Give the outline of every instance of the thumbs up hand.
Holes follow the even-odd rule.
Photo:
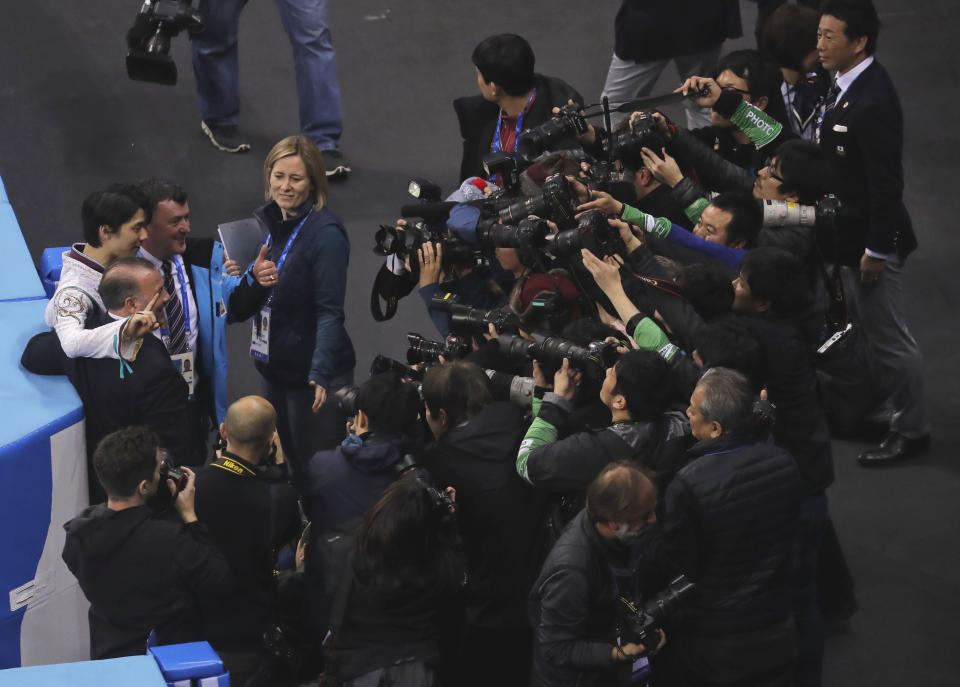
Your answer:
[[[268,288],[275,286],[277,281],[278,271],[274,262],[267,259],[268,246],[265,243],[261,248],[259,253],[253,265],[252,272],[254,277],[261,286]]]

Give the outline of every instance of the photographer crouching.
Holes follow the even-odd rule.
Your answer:
[[[533,685],[553,687],[595,685],[627,685],[650,674],[645,655],[663,644],[664,635],[652,629],[641,637],[629,636],[618,619],[618,596],[637,602],[651,590],[649,567],[651,560],[650,536],[655,522],[656,492],[652,483],[635,464],[627,462],[609,464],[587,488],[587,506],[573,520],[553,547],[530,594],[529,618],[535,634]]]

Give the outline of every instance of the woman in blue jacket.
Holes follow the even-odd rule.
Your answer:
[[[264,287],[254,276],[252,266],[231,302],[234,319],[254,318],[250,352],[264,380],[265,394],[278,412],[278,431],[296,485],[307,462],[316,451],[335,447],[345,435],[345,418],[331,398],[336,389],[352,383],[355,360],[353,346],[344,326],[344,303],[349,250],[348,234],[339,219],[325,207],[328,187],[321,153],[312,141],[300,135],[284,138],[271,149],[264,163],[265,193],[268,202],[253,213],[268,232],[265,258],[277,267],[265,278],[274,285]]]

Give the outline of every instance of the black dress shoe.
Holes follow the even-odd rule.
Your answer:
[[[884,439],[877,448],[866,451],[858,456],[858,463],[864,467],[873,467],[886,465],[907,459],[920,454],[929,449],[930,439],[929,435],[911,439],[892,431]]]

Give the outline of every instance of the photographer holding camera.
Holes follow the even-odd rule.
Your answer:
[[[530,593],[528,605],[529,619],[535,633],[533,677],[531,684],[547,687],[629,684],[632,671],[640,672],[645,663],[637,660],[658,647],[639,644],[617,631],[617,597],[624,596],[636,601],[656,590],[656,574],[652,572],[650,537],[655,522],[656,488],[635,463],[623,461],[606,465],[587,487],[586,506],[569,524],[550,552]]]
[[[160,645],[203,640],[205,636],[199,599],[207,603],[226,602],[234,590],[233,578],[227,561],[194,511],[195,475],[189,468],[182,468],[182,484],[168,478],[155,433],[143,427],[130,427],[111,433],[100,442],[92,459],[96,473],[108,496],[106,504],[91,506],[64,525],[66,536],[62,557],[90,601],[91,660],[144,654],[148,635],[154,630]],[[181,523],[159,516],[150,505],[158,499],[158,490],[168,490]]]
[[[196,480],[198,516],[225,555],[236,583],[236,592],[226,604],[211,604],[206,630],[207,639],[222,658],[236,684],[241,685],[265,663],[263,635],[276,623],[274,567],[279,550],[297,537],[300,523],[296,492],[285,480],[286,470],[276,464],[279,441],[276,430],[276,412],[267,400],[259,396],[246,396],[230,405],[218,431],[226,446],[216,460],[198,473]]]
[[[658,353],[644,350],[627,352],[606,369],[599,398],[610,411],[612,423],[603,429],[577,432],[562,438],[572,406],[571,402],[583,376],[566,359],[554,375],[553,389],[534,401],[534,419],[525,435],[516,459],[516,471],[526,481],[549,492],[581,492],[609,462],[629,459],[641,465],[658,468],[673,441],[688,433],[685,424],[664,416],[670,396],[672,386],[667,364]],[[535,362],[534,375],[541,387],[547,386],[539,365]]]
[[[690,578],[697,585],[684,612],[670,628],[672,663],[676,685],[791,685],[797,644],[791,605],[791,560],[804,485],[794,459],[783,449],[755,438],[754,393],[745,375],[717,366],[705,372],[693,393],[687,413],[696,443],[688,453],[691,461],[677,473],[667,489],[662,520],[663,540],[659,555],[665,567]]]
[[[583,105],[583,97],[564,80],[534,73],[535,57],[531,47],[525,39],[515,34],[501,34],[486,38],[477,45],[471,58],[476,68],[479,95],[458,98],[453,103],[458,119],[463,140],[463,153],[459,179],[485,175],[481,160],[485,155],[502,151],[512,155],[516,152],[520,132],[550,120],[555,107],[567,106],[569,100]]]
[[[424,377],[423,394],[427,418],[436,440],[428,446],[422,463],[439,482],[456,488],[459,527],[463,542],[468,574],[465,592],[464,624],[457,657],[457,685],[526,685],[530,667],[531,635],[524,616],[525,598],[546,554],[546,504],[544,495],[519,479],[513,466],[525,425],[524,412],[514,404],[492,401],[485,372],[467,361],[454,361],[430,368]]]

